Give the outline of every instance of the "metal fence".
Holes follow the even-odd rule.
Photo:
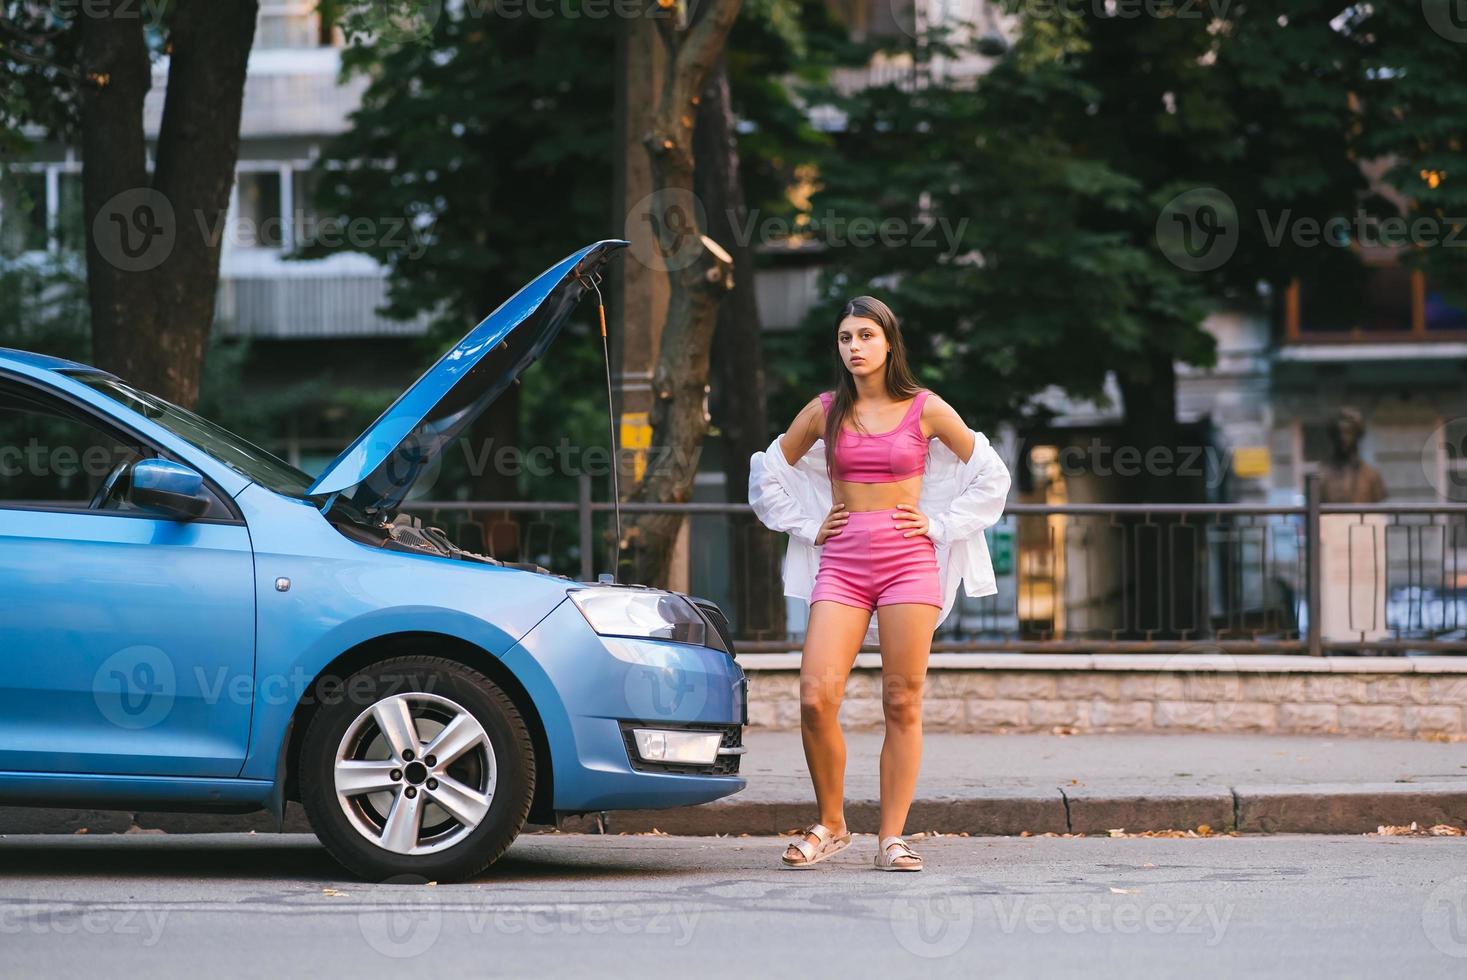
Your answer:
[[[1007,651],[1166,654],[1176,652],[1390,654],[1467,653],[1467,503],[1323,505],[1313,484],[1302,506],[1227,504],[1012,504],[987,536],[997,575],[998,594],[974,599],[963,593],[933,639],[935,652]],[[778,559],[786,539],[761,525],[747,504],[713,503],[658,504],[621,503],[624,529],[639,512],[681,513],[688,519],[678,562],[686,569],[686,592],[716,600],[730,618],[742,651],[787,651],[799,647],[807,604],[782,596]],[[407,509],[475,551],[504,559],[535,562],[554,572],[587,581],[613,568],[616,546],[612,503],[593,501],[589,478],[583,478],[577,502],[416,501]],[[624,559],[639,547],[634,537],[621,543]]]

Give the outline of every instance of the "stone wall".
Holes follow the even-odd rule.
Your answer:
[[[1369,735],[1399,737],[1467,737],[1467,657],[1309,657],[1305,656],[936,654],[931,658],[924,693],[924,729],[931,731],[988,733],[1045,731],[1108,732],[1184,731]],[[797,729],[799,725],[799,654],[740,655],[749,680],[749,717],[751,728]],[[840,713],[843,725],[854,730],[882,727],[879,654],[861,654],[848,680]]]

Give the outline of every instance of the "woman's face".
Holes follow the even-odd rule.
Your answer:
[[[878,376],[884,371],[888,353],[886,340],[883,329],[873,320],[863,317],[851,316],[845,318],[838,327],[837,336],[838,348],[846,368],[855,376],[865,375]]]

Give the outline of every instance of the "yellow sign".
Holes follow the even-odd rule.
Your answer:
[[[1268,448],[1264,446],[1238,447],[1233,451],[1232,458],[1233,469],[1238,478],[1259,479],[1267,477],[1270,472],[1270,456]]]
[[[634,480],[640,483],[645,472],[647,460],[647,449],[652,443],[652,429],[649,423],[647,412],[628,412],[621,415],[620,446],[621,450],[634,450]]]

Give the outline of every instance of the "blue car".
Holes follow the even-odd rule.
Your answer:
[[[527,822],[552,823],[558,814],[698,804],[738,792],[747,687],[718,606],[678,592],[565,578],[537,566],[471,554],[400,510],[405,497],[450,443],[545,351],[574,307],[624,241],[607,239],[577,251],[538,276],[470,331],[315,479],[205,419],[94,368],[45,356],[0,350],[0,804],[241,813],[265,809],[282,819],[286,800],[299,800],[320,840],[349,870],[373,880],[404,874],[449,881],[476,875],[501,856]]]

